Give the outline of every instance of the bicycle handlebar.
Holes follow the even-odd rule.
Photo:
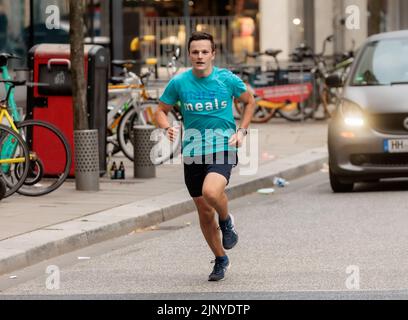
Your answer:
[[[8,62],[9,59],[16,59],[20,60],[22,59],[18,56],[12,54],[6,53],[0,53],[0,67],[6,66]]]
[[[28,87],[41,86],[45,87],[50,85],[47,83],[38,83],[26,82],[26,80],[10,80],[2,79],[1,78],[0,83],[8,83],[9,85],[8,90],[7,88],[6,98],[1,100],[0,99],[0,103],[2,103],[3,104],[8,102],[12,89],[13,89],[17,86],[22,86],[24,85]]]
[[[0,53],[0,58],[11,59],[17,59],[21,60],[21,57],[18,56],[13,54],[7,53]]]

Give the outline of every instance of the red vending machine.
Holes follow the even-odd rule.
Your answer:
[[[34,83],[48,84],[44,86],[37,86],[28,88],[27,107],[28,118],[46,121],[58,127],[68,139],[72,149],[75,153],[73,139],[73,125],[74,111],[73,107],[71,73],[70,48],[69,44],[41,44],[33,47],[29,52],[28,64],[32,74],[32,79]],[[106,170],[106,123],[109,57],[109,53],[106,48],[96,45],[85,45],[85,71],[87,87],[87,104],[89,129],[98,129],[99,139],[99,164],[102,176]],[[45,137],[34,132],[32,139],[37,148],[50,148],[45,141]],[[54,163],[58,167],[58,154],[52,154],[48,152]],[[74,176],[74,158],[71,165],[70,176]]]

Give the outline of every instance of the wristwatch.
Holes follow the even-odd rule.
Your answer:
[[[248,134],[248,130],[245,128],[239,128],[238,127],[237,132],[240,131],[241,131],[244,136],[246,136]]]

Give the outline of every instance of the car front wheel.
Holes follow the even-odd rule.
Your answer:
[[[331,170],[329,170],[330,184],[333,191],[333,192],[338,193],[352,192],[354,185],[354,183],[345,183],[340,181],[338,176],[334,174]]]

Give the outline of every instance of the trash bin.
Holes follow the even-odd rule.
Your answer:
[[[78,152],[75,153],[75,163],[77,175],[75,179],[76,185],[76,190],[93,191],[99,191],[99,179],[98,175],[100,172],[98,160],[98,130],[95,129],[91,130],[82,130],[74,131],[74,141]]]
[[[32,70],[32,82],[44,83],[48,85],[28,88],[27,93],[27,118],[46,121],[53,124],[61,130],[67,138],[74,153],[73,107],[71,73],[70,48],[69,44],[42,44],[34,46],[29,52],[28,61],[29,70]],[[88,122],[90,130],[98,129],[99,160],[100,176],[106,172],[106,126],[108,75],[110,62],[109,51],[100,45],[85,45],[84,51],[85,57],[85,72],[87,84],[87,98]],[[41,136],[33,132],[32,140],[39,148],[52,148]],[[73,158],[72,164],[69,175],[73,178],[75,171],[75,162]],[[58,166],[58,156],[53,159]]]
[[[133,134],[134,156],[134,178],[152,178],[156,177],[156,168],[152,161],[151,162],[150,154],[155,144],[155,141],[151,139],[152,132],[157,129],[155,126],[147,125],[135,125],[133,128]]]

